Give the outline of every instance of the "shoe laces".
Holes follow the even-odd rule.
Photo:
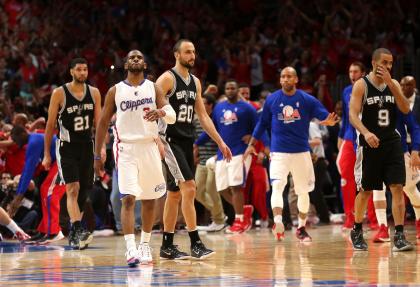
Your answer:
[[[149,245],[150,244],[146,244],[144,243],[140,245],[140,251],[142,256],[147,257],[151,257],[151,253],[152,249]]]

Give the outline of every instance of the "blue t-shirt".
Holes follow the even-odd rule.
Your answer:
[[[321,102],[314,97],[300,90],[296,90],[295,94],[291,96],[284,94],[282,90],[279,90],[269,96],[265,102],[261,117],[253,133],[253,138],[260,139],[264,132],[271,126],[271,143],[270,148],[271,152],[296,153],[309,151],[310,147],[308,142],[309,136],[309,127],[310,121],[314,118],[321,120],[325,120],[329,114]]]
[[[417,122],[414,114],[411,110],[408,114],[404,114],[398,110],[397,113],[397,129],[401,136],[401,141],[404,153],[408,151],[406,125],[411,137],[411,144],[412,150],[420,151],[420,127]]]
[[[356,139],[357,137],[355,128],[352,126],[349,120],[349,107],[350,99],[352,91],[352,85],[348,85],[343,91],[342,98],[342,125],[338,136],[344,140],[348,140],[354,143],[356,143]]]
[[[257,122],[257,112],[251,105],[241,100],[237,101],[239,102],[233,103],[226,101],[218,103],[215,107],[212,114],[212,118],[215,125],[216,129],[226,144],[231,150],[233,156],[239,155],[244,153],[248,145],[241,139],[246,135],[251,135]],[[210,139],[204,131],[196,142],[197,145],[202,145]],[[217,155],[218,160],[224,158],[219,149]]]
[[[24,166],[19,182],[17,189],[16,194],[21,194],[25,193],[39,163],[41,163],[44,156],[44,134],[34,133],[29,134],[27,148],[25,154],[25,162]],[[56,136],[53,136],[50,149],[51,158],[52,164],[56,159],[55,147],[56,145]]]

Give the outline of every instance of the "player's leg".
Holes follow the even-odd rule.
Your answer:
[[[314,189],[315,185],[315,176],[311,156],[309,152],[292,154],[291,173],[294,181],[295,191],[298,197],[298,201],[297,204],[299,213],[298,216],[298,228],[296,232],[296,235],[299,240],[303,242],[310,242],[312,239],[306,231],[306,227],[307,215],[309,211],[310,203],[309,193]]]
[[[409,153],[405,154],[406,177],[406,183],[403,189],[413,207],[415,213],[416,223],[416,238],[420,240],[420,193],[417,188],[417,184],[420,179],[420,174],[418,170],[411,168],[410,163],[410,158]]]
[[[343,229],[352,229],[354,222],[354,206],[356,194],[356,185],[354,173],[354,169],[356,157],[352,141],[344,141],[341,147],[337,160],[337,166],[341,176],[341,187],[343,204],[344,210],[346,217],[345,221],[343,225]]]
[[[122,200],[121,215],[121,219],[122,229],[126,243],[127,250],[126,255],[127,263],[130,267],[135,266],[140,262],[140,257],[137,251],[135,239],[134,228],[134,210],[136,199],[135,195],[128,194],[124,194]]]
[[[290,169],[290,154],[282,153],[272,153],[270,165],[270,177],[272,185],[271,206],[273,212],[274,222],[272,232],[276,239],[280,241],[284,239],[284,227],[282,215],[284,203],[283,198],[283,193],[284,189],[287,184],[287,180]]]
[[[373,239],[373,242],[379,243],[384,242],[388,242],[390,241],[387,222],[386,209],[387,205],[385,193],[386,191],[386,187],[384,186],[385,187],[381,190],[374,190],[373,193],[373,199],[375,210],[376,215],[379,226],[379,229]]]
[[[215,178],[215,174],[214,170],[207,169],[206,188],[206,192],[210,199],[212,203],[212,209],[210,210],[212,219],[214,223],[213,227],[208,231],[219,231],[226,227],[225,220],[225,215],[220,195],[217,191],[216,187]]]

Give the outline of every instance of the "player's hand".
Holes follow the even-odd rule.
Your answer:
[[[250,145],[249,144],[244,154],[243,158],[244,162],[248,157],[248,156],[253,155],[257,155],[255,147],[256,146]]]
[[[333,126],[339,122],[339,119],[337,115],[333,112],[327,116],[327,118],[322,121],[319,122],[319,124],[326,126]]]
[[[102,160],[94,160],[94,167],[95,175],[99,177],[102,177],[103,176],[105,172],[104,168],[104,164]]]
[[[232,158],[232,154],[231,151],[227,145],[223,142],[221,142],[223,143],[219,145],[219,148],[221,152],[223,155],[224,159],[228,162],[230,162]]]
[[[47,153],[45,153],[44,156],[42,163],[42,166],[46,169],[44,170],[49,170],[51,165],[51,156]]]
[[[160,109],[155,109],[157,110],[151,110],[147,111],[145,116],[144,117],[145,120],[150,121],[155,121],[159,119],[160,118],[164,117],[166,114],[164,110]]]
[[[381,65],[379,65],[376,70],[376,74],[379,78],[383,79],[383,80],[387,85],[391,84],[392,80],[392,78],[388,69],[385,67]]]
[[[242,137],[242,141],[246,144],[248,144],[252,136],[253,135],[248,134]]]
[[[259,152],[257,156],[257,160],[256,163],[260,165],[263,165],[264,160],[266,157],[266,156],[263,152]]]
[[[371,148],[377,148],[379,145],[380,141],[376,136],[376,135],[370,132],[367,132],[364,136],[365,140]]]
[[[413,151],[411,152],[410,161],[410,166],[413,171],[417,171],[420,167],[420,157],[418,151]]]
[[[24,196],[22,195],[16,195],[12,201],[7,207],[7,211],[10,217],[13,218],[15,215],[20,206]]]

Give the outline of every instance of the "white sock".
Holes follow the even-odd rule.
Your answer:
[[[135,236],[134,234],[128,234],[124,235],[124,236],[126,243],[127,251],[129,251],[135,249],[136,249]]]
[[[377,220],[379,225],[385,224],[383,225],[388,226],[387,224],[386,209],[375,209]]]
[[[19,229],[20,231],[20,229],[16,223],[12,220],[11,220],[9,224],[5,226],[12,232],[13,232],[14,235]]]
[[[146,232],[142,230],[141,235],[140,244],[144,243],[148,243],[150,242],[151,234],[151,233]]]
[[[420,220],[420,207],[414,207],[413,205],[413,209],[415,213],[415,216],[416,220]]]
[[[304,218],[306,219],[300,219],[302,218],[298,216],[298,228],[305,227],[306,225],[307,217]]]
[[[240,220],[242,223],[244,219],[244,215],[242,214],[237,214],[236,213],[235,218]]]
[[[277,223],[282,223],[282,215],[275,215],[274,218],[274,222]]]

